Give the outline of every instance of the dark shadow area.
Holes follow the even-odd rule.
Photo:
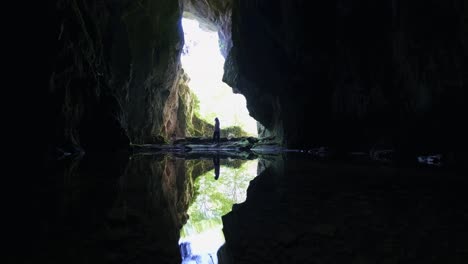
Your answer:
[[[468,259],[468,209],[465,202],[468,198],[466,188],[468,181],[463,174],[443,169],[424,167],[400,167],[366,162],[350,161],[311,160],[310,156],[298,153],[289,153],[278,160],[250,183],[247,202],[233,208],[232,212],[223,217],[226,245],[217,253],[222,263],[465,263]]]
[[[180,263],[180,255],[178,247],[179,230],[187,218],[186,212],[191,195],[187,181],[192,176],[192,172],[187,173],[184,160],[163,156],[131,156],[127,154],[117,155],[107,153],[98,155],[87,154],[82,157],[64,159],[50,164],[41,184],[36,186],[35,199],[30,201],[31,206],[24,208],[29,216],[22,231],[18,232],[16,238],[22,242],[18,246],[18,252],[12,252],[11,263],[121,263]],[[200,169],[199,174],[206,170]]]

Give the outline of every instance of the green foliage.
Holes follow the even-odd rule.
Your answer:
[[[192,90],[189,90],[190,97],[192,100],[192,106],[193,112],[194,114],[199,116],[200,110],[200,101],[198,97],[196,95]]]
[[[198,137],[202,137],[211,136],[214,130],[214,126],[198,117],[198,115],[194,115],[191,120],[192,120],[192,122],[189,127],[188,125],[187,128],[187,134],[193,136]]]

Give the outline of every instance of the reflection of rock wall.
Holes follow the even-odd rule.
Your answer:
[[[27,235],[29,239],[23,239],[21,247],[23,254],[13,257],[26,258],[26,261],[17,263],[45,262],[50,263],[104,263],[112,261],[115,256],[115,248],[105,246],[117,242],[116,237],[122,236],[113,227],[121,223],[111,213],[119,195],[119,180],[127,166],[128,156],[116,154],[96,155],[87,154],[82,157],[70,158],[48,163],[45,173],[40,175],[35,182],[33,193],[27,207],[22,209],[28,214],[35,217],[29,216],[26,230],[30,231]],[[18,238],[22,236],[18,234]]]
[[[468,209],[464,201],[468,198],[464,175],[442,171],[394,168],[364,164],[333,162],[315,162],[303,157],[295,158],[291,153],[279,167],[267,167],[263,173],[251,181],[245,202],[235,206],[231,212],[223,217],[223,231],[227,242],[218,253],[220,263],[378,263],[382,260],[387,260],[391,263],[466,263],[468,256],[468,228],[465,223],[468,219]]]
[[[257,224],[256,220],[261,219],[255,217],[255,213],[251,214],[251,200],[265,202],[263,208],[267,211],[272,213],[271,218],[276,218],[276,213],[270,209],[273,204],[278,201],[276,196],[265,194],[270,192],[280,194],[284,192],[283,184],[285,180],[284,178],[284,157],[281,155],[263,155],[259,157],[257,171],[257,177],[250,181],[247,191],[247,198],[245,202],[241,204],[234,204],[231,212],[222,217],[223,225],[223,232],[226,239],[226,244],[221,247],[217,253],[220,263],[224,264],[245,263],[253,262],[266,263],[254,258],[250,255],[241,256],[240,251],[250,252],[245,248],[250,246],[250,240],[242,235],[235,235],[244,227],[243,225],[251,221],[253,225]],[[256,189],[260,182],[264,182],[266,177],[270,179],[267,185],[260,186],[261,190]],[[261,225],[265,225],[265,228],[270,228],[267,226],[269,221],[264,221]],[[271,234],[274,230],[273,228],[265,232]],[[260,247],[256,250],[264,251],[266,250]],[[259,226],[250,226],[256,230]],[[257,243],[251,246],[258,247]],[[258,200],[257,192],[261,198]],[[256,232],[252,231],[252,235]],[[265,253],[259,253],[262,255]]]
[[[179,159],[164,158],[164,157],[156,159],[146,156],[133,156],[125,174],[121,181],[121,209],[125,208],[127,217],[137,224],[132,232],[134,236],[141,236],[140,239],[153,246],[156,253],[161,254],[169,259],[177,259],[179,255],[178,247],[179,231],[187,218],[186,211],[192,194],[186,191],[191,189],[191,179],[187,178],[185,171],[184,161]]]
[[[178,245],[180,230],[187,220],[187,209],[194,196],[193,182],[194,178],[212,168],[212,160],[201,160],[188,161],[178,158],[155,156],[99,155],[87,154],[81,159],[73,160],[69,159],[49,164],[48,178],[38,181],[35,200],[31,202],[35,217],[28,220],[29,239],[25,246],[34,245],[25,257],[50,263],[125,263],[129,262],[144,263],[180,263],[180,255]]]

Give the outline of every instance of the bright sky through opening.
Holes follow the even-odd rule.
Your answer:
[[[246,105],[246,101],[244,96],[239,94],[234,94],[229,86],[222,81],[224,61],[225,60],[220,51],[217,32],[202,31],[197,20],[183,18],[182,23],[185,40],[184,52],[181,57],[182,66],[184,70],[190,78],[189,87],[197,96],[200,102],[200,117],[210,123],[214,124],[214,117],[218,117],[221,125],[221,129],[230,126],[239,126],[246,132],[253,136],[257,136],[257,125],[256,120],[249,115]]]

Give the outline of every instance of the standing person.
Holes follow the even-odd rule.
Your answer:
[[[215,123],[213,137],[213,142],[215,142],[215,140],[218,145],[220,141],[220,123],[218,118],[216,116],[215,121]]]

